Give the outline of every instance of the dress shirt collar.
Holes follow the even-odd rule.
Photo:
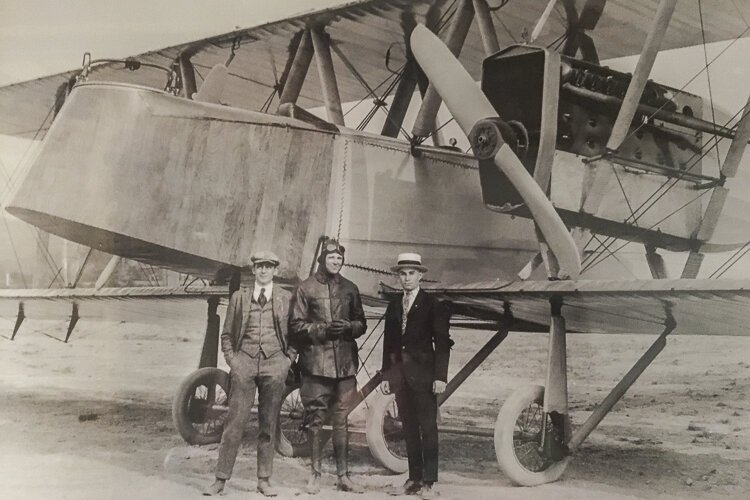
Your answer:
[[[256,281],[254,285],[253,292],[253,300],[257,302],[259,297],[261,288],[265,289],[264,290],[264,294],[267,300],[270,301],[272,296],[273,286],[273,281],[265,285],[261,285]]]

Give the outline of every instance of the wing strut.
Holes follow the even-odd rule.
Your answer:
[[[736,174],[750,138],[750,96],[749,96],[723,164],[720,171],[722,181],[727,178],[733,178]],[[728,195],[728,189],[723,186],[717,186],[712,192],[695,238],[702,243],[710,240],[718,223]],[[681,276],[683,278],[696,278],[701,266],[704,256],[699,246],[698,250],[691,250],[689,254]]]
[[[339,91],[335,75],[335,71],[332,60],[330,46],[330,36],[321,29],[314,29],[309,33],[311,34],[315,57],[326,107],[328,120],[337,125],[344,125],[344,119]]]
[[[460,0],[455,12],[454,17],[447,35],[446,45],[452,54],[457,57],[460,53],[472,23],[474,15],[473,5],[471,0]],[[431,81],[424,96],[419,112],[412,129],[412,136],[428,137],[435,128],[435,120],[442,101],[441,97]]]
[[[676,0],[662,0],[659,5],[650,31],[647,37],[618,115],[606,147],[610,151],[618,150],[628,133],[634,116],[640,102],[641,97],[668,26],[676,4]]]
[[[18,333],[19,329],[25,318],[24,307],[24,303],[19,301],[17,317],[11,338],[11,340],[14,340],[17,333]]]
[[[78,303],[74,302],[72,305],[72,311],[70,321],[67,329],[66,336],[64,342],[67,343],[80,317],[79,314],[79,308]]]

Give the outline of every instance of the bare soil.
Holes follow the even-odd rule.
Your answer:
[[[11,322],[0,323],[0,372],[2,379],[0,398],[0,498],[161,498],[201,498],[200,490],[212,481],[217,446],[187,446],[175,432],[171,419],[171,398],[181,379],[197,367],[203,337],[202,311],[196,311],[195,329],[177,331],[155,313],[152,324],[81,321],[68,344],[64,344],[65,323],[26,320],[15,342],[8,341]],[[528,498],[749,498],[750,487],[750,337],[673,337],[661,354],[578,451],[560,482],[533,488],[514,488],[498,469],[492,439],[442,433],[439,492],[445,499]],[[501,404],[516,387],[544,381],[547,339],[545,334],[512,334],[441,408],[442,423],[492,428]],[[652,336],[604,335],[568,335],[569,388],[573,423],[579,426],[660,332]],[[405,476],[391,475],[372,459],[362,434],[354,433],[351,456],[353,474],[368,489],[361,499],[393,498],[385,494],[386,487],[404,482]],[[255,497],[255,441],[250,431],[225,498]],[[281,489],[281,498],[307,498],[299,492],[307,477],[306,461],[277,456],[273,480]],[[455,373],[490,336],[491,332],[456,330],[450,372]],[[319,498],[347,498],[351,496],[333,491],[334,466],[329,445],[326,463],[326,488]],[[379,344],[365,366],[370,373],[377,369],[380,359]],[[364,358],[375,344],[378,331],[361,347]],[[364,410],[352,415],[353,427],[362,427]],[[360,382],[368,380],[363,370]]]

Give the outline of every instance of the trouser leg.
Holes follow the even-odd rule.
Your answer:
[[[254,402],[256,386],[253,370],[253,360],[240,351],[236,355],[230,375],[231,385],[229,399],[229,409],[222,436],[216,470],[216,477],[225,480],[231,477],[233,469],[241,442],[244,428]]]
[[[321,470],[321,440],[320,436],[321,430],[326,418],[330,404],[335,395],[334,379],[329,379],[322,377],[311,376],[302,374],[302,385],[300,389],[300,395],[305,411],[305,424],[308,430],[308,438],[311,448],[311,466],[313,474],[320,474]]]
[[[406,444],[409,469],[409,479],[420,482],[423,478],[423,465],[422,442],[420,429],[416,414],[417,410],[412,391],[405,383],[396,393],[395,395],[399,416],[402,422]]]
[[[351,410],[352,402],[356,393],[356,381],[355,377],[347,377],[349,378],[339,379],[336,383],[336,397],[333,402],[332,415],[333,436],[332,436],[338,476],[345,476],[348,472],[348,415]]]
[[[426,482],[434,482],[438,480],[438,469],[439,443],[437,423],[437,396],[430,391],[414,391],[414,397],[416,416],[421,431],[423,464],[423,480]]]
[[[257,478],[269,478],[272,474],[278,418],[281,406],[289,364],[289,360],[282,352],[270,358],[260,360],[260,374],[258,378],[258,414],[259,426],[257,442]]]

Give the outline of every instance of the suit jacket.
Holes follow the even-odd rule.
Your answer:
[[[228,363],[240,348],[242,336],[246,328],[250,313],[250,308],[243,305],[252,302],[255,283],[249,287],[242,287],[231,295],[227,309],[224,325],[221,336],[221,348]],[[296,351],[288,342],[288,313],[291,294],[277,285],[273,288],[271,301],[275,331],[281,346],[286,355],[292,359],[296,358]]]
[[[436,380],[447,381],[450,349],[453,344],[449,334],[447,311],[444,305],[420,289],[408,313],[405,331],[401,332],[403,312],[402,296],[393,299],[388,305],[385,316],[384,345],[382,368],[383,376],[396,391],[403,382],[415,389],[431,390],[432,383]]]

